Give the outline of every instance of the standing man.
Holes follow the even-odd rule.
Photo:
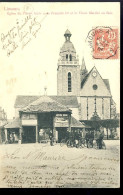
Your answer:
[[[99,147],[100,143],[99,145],[100,139],[100,130],[98,128],[96,134],[96,141],[98,149]]]
[[[91,131],[90,136],[90,142],[92,146],[93,149],[93,143],[94,137],[94,133],[95,132]]]
[[[101,125],[100,129],[99,142],[99,149],[102,149],[102,143],[104,136],[104,131],[102,126]]]
[[[85,136],[87,147],[88,149],[88,144],[90,136],[89,130],[88,129]]]
[[[51,129],[49,135],[50,141],[50,145],[53,146],[53,134]]]

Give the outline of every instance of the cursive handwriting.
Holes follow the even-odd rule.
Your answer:
[[[77,166],[74,162],[73,166],[64,166],[60,164],[56,166],[56,167],[51,164],[49,165],[45,165],[43,164],[39,166],[21,166],[17,168],[18,167],[12,166],[8,166],[4,168],[4,175],[2,179],[2,183],[5,183],[7,186],[12,188],[17,187],[23,188],[25,187],[29,188],[44,187],[48,188],[49,187],[75,187],[73,186],[80,187],[85,187],[89,186],[94,187],[104,187],[118,186],[118,182],[117,178],[116,169],[112,169],[111,166],[101,165],[102,169],[98,168],[98,166],[94,164],[87,166],[85,164],[81,166],[77,167]],[[74,167],[78,168],[76,169],[72,168]]]
[[[66,150],[59,148],[59,152],[53,152],[57,149],[49,146],[45,147],[39,144],[35,147],[30,148],[26,146],[22,146],[16,145],[16,149],[7,147],[5,150],[0,151],[1,160],[2,158],[0,169],[0,187],[15,188],[65,188],[78,187],[82,188],[89,187],[119,187],[119,161],[118,150],[112,153],[108,150],[104,151],[98,151],[94,154],[95,150],[91,150],[92,152],[86,149],[73,151],[74,154],[72,158],[71,154],[72,150],[68,150],[66,147]]]
[[[32,15],[28,15],[22,20],[17,19],[16,22],[16,23],[6,34],[2,33],[1,32],[1,36],[2,50],[6,51],[6,53],[8,57],[11,56],[12,52],[13,54],[17,48],[21,47],[21,49],[23,49],[34,39],[32,38],[36,38],[38,33],[41,28],[41,24],[43,20],[44,20],[47,15],[40,21],[39,20],[37,17],[33,17]]]

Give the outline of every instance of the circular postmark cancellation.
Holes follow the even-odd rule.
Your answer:
[[[119,28],[98,26],[89,31],[88,36],[87,34],[86,42],[87,40],[89,44],[92,49],[92,55],[93,59],[118,59],[119,55],[119,48],[118,33],[118,29]]]

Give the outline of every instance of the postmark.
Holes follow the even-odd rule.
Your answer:
[[[119,57],[119,49],[118,32],[118,28],[108,27],[96,27],[90,31],[89,32],[87,38],[88,41],[92,49],[92,53],[93,59],[118,59]]]

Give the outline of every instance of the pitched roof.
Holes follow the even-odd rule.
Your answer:
[[[52,99],[65,106],[68,106],[69,108],[78,107],[78,103],[77,98],[76,96],[47,96],[50,97]],[[29,104],[38,99],[43,96],[22,96],[20,95],[16,97],[15,106],[14,104],[15,108],[22,108],[29,105]]]
[[[72,116],[71,117],[71,127],[81,128],[85,128],[86,127],[84,123],[79,121]]]
[[[90,71],[84,78],[81,83],[81,87],[82,89],[85,83],[88,79],[93,69],[97,67],[94,66]],[[110,88],[109,79],[102,79],[104,83],[111,94]],[[98,71],[97,68],[96,70]],[[100,74],[99,73],[99,75],[100,75]],[[101,78],[102,78],[102,77],[101,76]]]
[[[54,100],[47,96],[41,96],[41,97],[34,101],[24,108],[21,109],[21,111],[26,112],[71,112],[71,110],[67,107],[63,105],[62,105]]]
[[[81,87],[82,89],[84,85],[87,80],[88,77],[90,72],[84,77],[84,78],[81,82]]]
[[[77,108],[78,107],[78,103],[77,98],[76,96],[48,96],[51,98],[61,104],[65,106],[68,106],[70,108]]]
[[[20,128],[21,125],[20,122],[19,118],[14,118],[16,119],[12,119],[14,120],[12,121],[3,127],[8,128]]]
[[[116,105],[115,101],[111,98],[111,105]]]
[[[39,98],[41,96],[28,96],[18,95],[16,98],[14,106],[16,108],[20,108],[24,107],[28,105],[32,102]]]
[[[110,92],[111,94],[110,88],[109,79],[103,79],[104,82],[107,88]]]
[[[81,87],[82,89],[89,76],[94,68],[94,66],[90,71],[84,78],[81,83]]]

